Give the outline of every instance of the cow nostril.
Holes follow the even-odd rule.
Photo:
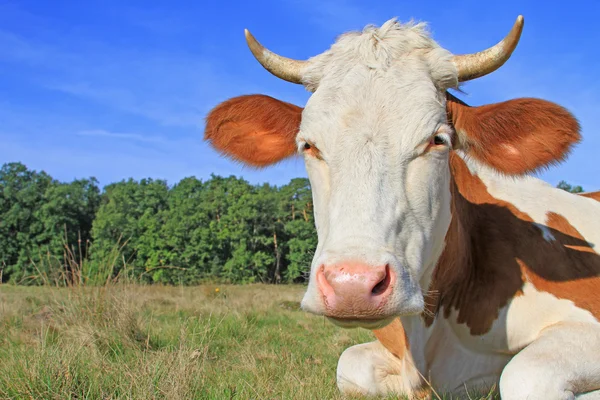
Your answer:
[[[385,270],[385,275],[373,288],[371,292],[374,295],[378,295],[386,291],[390,285],[391,281],[391,277],[389,269],[389,265],[386,265]]]

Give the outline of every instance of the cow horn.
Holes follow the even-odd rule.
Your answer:
[[[301,84],[302,82],[302,71],[308,62],[296,60],[280,56],[270,51],[258,42],[250,32],[246,28],[245,32],[246,40],[249,47],[254,56],[264,68],[274,75],[284,80],[294,83]]]
[[[494,46],[477,53],[462,55],[457,55],[453,57],[453,61],[458,71],[458,78],[459,82],[471,80],[488,74],[494,71],[503,65],[509,58],[519,42],[524,23],[523,15],[519,15],[510,32],[505,38]]]

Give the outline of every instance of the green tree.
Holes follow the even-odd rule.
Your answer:
[[[0,247],[3,251],[1,260],[4,267],[3,280],[31,282],[41,282],[31,278],[35,276],[42,277],[66,278],[71,264],[67,260],[78,263],[87,256],[86,252],[91,227],[99,202],[99,189],[95,178],[78,180],[69,183],[59,183],[44,172],[31,171],[22,163],[10,163],[4,165],[0,171],[0,212],[2,216],[0,223]],[[66,252],[70,253],[67,258]]]
[[[2,251],[0,258],[3,269],[3,280],[9,280],[17,282],[35,274],[35,270],[32,260],[39,260],[38,246],[40,242],[40,235],[43,231],[43,225],[36,213],[45,201],[44,196],[47,189],[52,183],[52,178],[44,172],[29,171],[26,166],[20,163],[3,164],[0,170],[0,212],[2,216],[0,223],[0,247]]]
[[[307,179],[295,179],[281,188],[266,184],[253,186],[242,178],[213,176],[204,182],[193,177],[183,179],[171,188],[162,180],[143,179],[139,181],[131,179],[107,185],[101,193],[95,178],[75,180],[69,183],[58,182],[43,172],[30,171],[20,163],[4,164],[0,172],[0,245],[3,250],[0,260],[3,270],[3,279],[17,282],[41,272],[47,274],[52,271],[64,276],[85,264],[87,277],[96,276],[99,283],[111,275],[118,276],[127,265],[127,273],[149,282],[194,284],[207,279],[215,279],[235,283],[258,282],[300,282],[307,276],[317,239],[314,223],[310,185]]]
[[[77,180],[67,183],[52,182],[46,190],[43,202],[34,213],[36,219],[42,223],[42,229],[37,238],[37,242],[44,261],[39,267],[43,267],[50,278],[71,280],[81,278],[74,272],[79,273],[82,265],[87,258],[90,247],[91,232],[92,224],[100,202],[100,191],[96,178]]]
[[[76,262],[80,262],[86,257],[91,237],[91,230],[93,221],[100,203],[100,191],[96,178],[77,180],[70,183],[62,183],[54,182],[48,186],[44,197],[44,201],[36,212],[36,216],[42,222],[43,228],[39,241],[47,244],[49,251],[53,254],[61,254],[65,249],[65,245],[69,248]]]
[[[315,227],[312,203],[312,194],[309,181],[305,178],[296,178],[281,189],[284,208],[286,212],[285,224],[286,244],[287,249],[286,258],[288,264],[285,273],[285,278],[287,282],[294,282],[301,281],[308,277],[310,271],[310,267],[314,251],[317,245],[317,235]]]
[[[573,186],[569,184],[566,181],[562,180],[558,183],[557,188],[564,190],[571,193],[580,193],[584,192],[583,188],[580,186]]]
[[[171,269],[162,269],[156,272],[155,280],[165,283],[196,283],[209,275],[214,243],[214,239],[209,228],[210,221],[206,201],[206,191],[202,182],[194,177],[182,179],[179,183],[173,186],[169,192],[168,199],[168,214],[165,218],[165,222],[160,235],[165,238],[165,262],[175,267]]]
[[[92,227],[93,246],[92,259],[97,268],[104,268],[108,264],[114,264],[114,274],[119,274],[126,265],[132,266],[134,276],[144,276],[149,279],[147,272],[152,269],[160,266],[160,261],[163,257],[164,245],[160,233],[167,206],[168,187],[166,182],[161,180],[144,179],[137,181],[131,179],[110,185],[105,188],[102,200]]]
[[[224,263],[218,275],[227,281],[244,283],[259,281],[268,281],[269,263],[269,258],[257,245],[268,240],[260,236],[258,231],[259,225],[259,197],[256,192],[256,188],[251,185],[246,181],[232,176],[228,178],[213,177],[211,180],[216,208],[218,218],[212,220],[210,226],[217,232],[217,247]]]

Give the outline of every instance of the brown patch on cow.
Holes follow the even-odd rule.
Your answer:
[[[547,230],[556,240],[549,241],[544,238],[543,233],[533,222],[532,218],[509,203],[492,197],[484,183],[470,172],[464,161],[455,154],[451,154],[450,161],[452,176],[452,220],[446,238],[446,247],[434,271],[430,292],[435,294],[426,299],[428,306],[427,314],[434,315],[443,307],[446,319],[454,308],[458,314],[458,322],[467,324],[472,334],[480,335],[489,331],[501,308],[505,307],[512,298],[521,294],[524,282],[529,279],[535,287],[548,292],[560,298],[570,299],[600,319],[600,296],[597,289],[600,285],[600,257],[574,228],[562,217],[549,215]],[[434,317],[425,317],[426,323],[431,324]]]
[[[386,326],[384,328],[373,330],[374,334],[379,341],[387,350],[399,359],[403,359],[405,355],[410,349],[408,338],[401,322],[399,318],[397,318]]]
[[[257,167],[262,167],[275,163],[296,153],[296,144],[295,139],[299,129],[301,118],[302,108],[264,95],[248,95],[230,99],[216,106],[206,117],[205,138],[216,149],[223,154],[235,160]]]
[[[580,126],[574,116],[561,106],[544,100],[528,98],[515,99],[504,102],[476,107],[471,107],[448,93],[447,98],[447,108],[448,118],[453,124],[458,135],[458,146],[466,151],[473,157],[503,173],[516,175],[534,171],[562,161],[566,157],[572,146],[580,140]]]
[[[579,195],[583,197],[585,197],[593,199],[597,201],[600,201],[600,191],[598,191],[596,192],[580,193]]]
[[[560,259],[566,261],[555,273],[554,279],[546,279],[540,276],[527,265],[523,265],[530,281],[538,290],[548,292],[560,298],[568,299],[574,302],[576,306],[590,311],[596,318],[600,320],[600,296],[598,292],[600,285],[599,273],[600,269],[600,258],[591,246],[576,228],[572,226],[564,216],[551,212],[547,216],[546,225],[551,229],[564,233],[566,238],[555,243],[555,253],[560,254]]]

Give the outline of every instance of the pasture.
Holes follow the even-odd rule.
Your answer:
[[[63,288],[0,285],[0,398],[59,399],[340,399],[335,383],[335,369],[339,355],[350,345],[373,340],[373,335],[367,330],[342,330],[324,319],[300,311],[298,305],[304,288],[300,286],[269,286],[265,285],[176,287],[129,285],[114,285],[96,288],[87,287]]]

